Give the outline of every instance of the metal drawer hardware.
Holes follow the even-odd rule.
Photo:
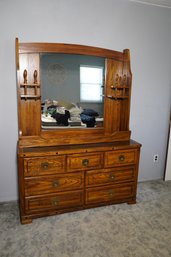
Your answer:
[[[83,167],[84,166],[87,166],[89,164],[89,160],[88,159],[84,159],[82,162]]]
[[[112,181],[115,179],[115,173],[114,175],[113,173],[109,175],[109,180]]]
[[[55,180],[52,182],[52,186],[56,188],[57,187],[59,186],[59,181],[57,180]]]
[[[56,197],[52,199],[51,202],[52,205],[55,206],[59,205],[59,199]]]
[[[43,162],[45,163],[41,163],[41,167],[43,170],[47,170],[49,167],[49,163],[47,162]]]
[[[124,161],[125,160],[125,156],[123,155],[121,155],[118,157],[119,161]]]
[[[114,190],[109,190],[108,194],[110,198],[111,196],[111,199],[114,195]]]

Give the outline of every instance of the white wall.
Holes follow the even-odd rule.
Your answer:
[[[82,44],[108,48],[120,51],[126,48],[130,48],[133,77],[130,127],[132,131],[132,137],[142,143],[142,150],[140,164],[139,180],[147,180],[163,178],[167,135],[169,120],[171,92],[171,9],[152,6],[135,3],[124,0],[51,0],[31,1],[13,0],[0,1],[0,76],[1,80],[0,85],[0,159],[0,201],[4,201],[17,199],[17,166],[16,157],[17,131],[17,112],[16,89],[15,58],[15,37],[19,37],[19,40],[23,42],[34,42],[38,41],[47,42],[60,42]],[[153,157],[155,153],[159,153],[159,162],[154,164]]]

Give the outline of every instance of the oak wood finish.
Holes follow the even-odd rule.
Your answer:
[[[19,135],[18,146],[18,173],[20,204],[20,215],[22,224],[32,223],[32,219],[44,216],[57,214],[110,204],[127,202],[128,203],[136,203],[136,195],[139,159],[141,145],[130,139],[131,133],[129,129],[129,123],[131,92],[131,84],[132,76],[130,66],[130,56],[128,48],[122,52],[120,52],[101,48],[79,45],[48,43],[20,43],[16,38],[16,58],[17,80],[18,112]],[[74,128],[69,129],[43,130],[41,127],[41,91],[40,58],[40,53],[63,53],[89,55],[104,57],[106,60],[106,74],[104,96],[104,122],[102,127],[80,129]]]

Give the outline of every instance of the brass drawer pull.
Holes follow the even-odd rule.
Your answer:
[[[88,159],[84,159],[82,162],[83,167],[84,166],[87,166],[89,164],[89,160]]]
[[[124,161],[125,160],[125,156],[123,155],[121,155],[118,157],[119,161]]]
[[[59,181],[57,180],[55,180],[52,182],[52,186],[56,188],[57,187],[59,186]]]
[[[109,176],[109,180],[112,181],[115,179],[115,174],[110,174]]]
[[[111,199],[114,195],[114,190],[109,190],[108,194]]]
[[[49,163],[47,162],[43,162],[45,163],[41,163],[41,167],[43,170],[47,170],[49,167]]]
[[[59,199],[56,197],[52,199],[51,202],[52,206],[56,206],[59,205]]]

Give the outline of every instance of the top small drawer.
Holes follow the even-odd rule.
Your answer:
[[[24,172],[25,176],[30,176],[45,175],[59,173],[64,172],[65,162],[65,156],[52,156],[50,157],[43,157],[29,158],[25,158],[24,161]]]
[[[98,153],[94,154],[79,154],[69,155],[67,158],[67,169],[68,171],[81,170],[86,170],[98,168],[102,168],[103,164],[103,153]]]
[[[137,163],[136,162],[137,156],[137,151],[135,150],[120,150],[116,151],[107,151],[105,154],[105,168],[109,167],[118,166],[133,164]]]

